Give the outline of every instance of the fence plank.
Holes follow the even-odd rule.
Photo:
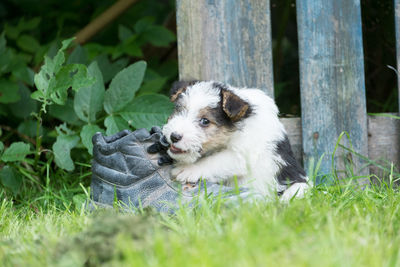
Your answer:
[[[339,135],[343,131],[349,132],[354,149],[359,153],[368,156],[367,121],[364,76],[362,34],[361,25],[360,0],[351,1],[345,0],[297,0],[298,34],[299,38],[300,77],[302,112],[303,144],[305,165],[307,166],[313,157],[316,161],[324,153],[332,153]],[[322,163],[321,169],[322,173],[331,173],[331,163],[327,160]],[[360,162],[356,159],[356,166],[360,166]]]
[[[395,10],[395,22],[396,34],[396,38],[397,58],[397,65],[398,87],[398,102],[399,114],[400,112],[400,67],[400,0],[394,0]]]
[[[202,80],[215,80],[225,82],[238,87],[254,87],[263,89],[271,96],[273,96],[272,56],[269,0],[243,0],[231,1],[209,0],[177,0],[177,26],[179,67],[180,79],[185,80],[193,79]]]
[[[395,172],[400,172],[400,150],[397,148],[400,147],[400,120],[392,118],[380,116],[368,116],[368,133],[369,137],[368,144],[369,158],[373,161],[378,163],[390,170],[390,164],[393,163],[395,167]],[[281,118],[280,120],[284,125],[288,133],[288,136],[293,149],[294,154],[297,160],[301,161],[303,156],[302,149],[302,139],[301,118]],[[371,172],[382,178],[382,170],[376,166],[372,165],[370,168]]]

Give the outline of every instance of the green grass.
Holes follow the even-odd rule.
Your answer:
[[[145,211],[137,215],[107,211],[88,214],[68,203],[58,204],[49,202],[38,207],[23,204],[13,205],[11,201],[4,199],[0,206],[0,258],[3,266],[78,266],[83,265],[94,266],[101,264],[113,266],[278,266],[400,266],[400,195],[397,189],[385,184],[380,186],[372,186],[360,191],[348,186],[315,187],[306,198],[293,201],[288,205],[276,202],[243,203],[236,206],[228,205],[213,205],[206,200],[201,200],[202,205],[193,209],[183,207],[174,215],[158,214],[151,211]]]

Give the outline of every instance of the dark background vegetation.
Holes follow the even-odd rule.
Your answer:
[[[141,0],[83,46],[81,55],[77,52],[69,62],[88,64],[93,61],[97,61],[103,74],[106,87],[118,71],[131,64],[140,60],[148,62],[142,88],[137,94],[152,93],[166,94],[172,81],[178,79],[178,70],[176,40],[175,9],[173,0]],[[24,71],[7,72],[0,75],[1,79],[26,86],[32,93],[35,89],[31,76],[39,71],[43,63],[43,55],[54,56],[60,46],[60,41],[71,37],[110,6],[115,1],[103,0],[75,0],[67,1],[45,0],[1,0],[0,5],[0,34],[4,31],[8,46],[17,56],[17,62]],[[397,96],[397,81],[395,72],[386,66],[396,66],[396,54],[393,0],[362,0],[362,14],[364,41],[365,67],[368,112],[394,112],[398,111]],[[295,0],[271,0],[275,90],[276,100],[283,114],[300,115],[300,101],[298,55]],[[0,182],[4,184],[5,195],[10,189],[15,197],[21,195],[20,191],[6,186],[10,174],[22,174],[18,185],[11,185],[20,187],[34,185],[41,191],[45,190],[43,185],[52,184],[60,189],[67,184],[72,188],[78,188],[79,183],[88,186],[90,174],[90,155],[82,150],[83,146],[78,147],[72,150],[74,162],[78,163],[72,179],[71,174],[57,167],[50,156],[41,154],[39,168],[31,168],[29,161],[34,156],[27,155],[28,161],[9,164],[16,172],[5,174],[0,173]],[[31,116],[17,116],[13,104],[3,103],[0,107],[1,140],[6,148],[13,142],[21,140],[28,143],[36,138],[35,119]],[[50,149],[56,138],[55,127],[70,119],[65,117],[62,110],[51,109],[49,113],[44,114],[41,132],[44,136],[43,141],[44,150]],[[43,178],[47,172],[58,179],[53,182]],[[80,130],[81,126],[70,123],[69,128]],[[34,104],[31,111],[37,112],[38,107]],[[12,35],[19,31],[17,39]],[[97,125],[103,124],[101,118]],[[133,34],[137,37],[129,39]],[[26,66],[30,71],[25,71]]]
[[[367,110],[372,113],[377,112],[398,112],[397,95],[397,78],[395,72],[386,66],[396,66],[396,51],[394,15],[394,8],[392,0],[361,0],[364,51],[365,77],[367,100]],[[299,77],[296,14],[295,0],[271,0],[272,20],[272,30],[274,49],[274,68],[276,100],[282,112],[286,113],[300,115],[300,100]]]
[[[361,0],[364,41],[365,74],[369,112],[393,112],[397,110],[396,74],[386,66],[396,66],[396,55],[393,0]],[[47,44],[57,39],[68,38],[81,29],[93,19],[110,6],[111,2],[107,0],[77,0],[73,1],[35,0],[3,0],[0,4],[0,29],[3,29],[5,24],[15,25],[22,17],[26,19],[41,17],[41,24],[28,33],[33,36],[42,44]],[[296,13],[295,0],[271,0],[274,53],[274,72],[276,84],[276,96],[280,107],[284,113],[299,115],[300,110],[299,93],[299,78],[297,44]],[[153,17],[157,23],[165,26],[175,32],[174,1],[163,0],[159,1],[149,0],[147,1],[140,1],[131,8],[122,16],[93,38],[90,42],[108,46],[115,46],[119,43],[118,34],[118,25],[133,27],[136,22],[144,17]],[[169,47],[161,49],[152,49],[151,45],[144,48],[143,57],[150,65],[156,68],[166,64],[160,71],[162,76],[166,70],[170,76],[177,78],[176,43],[174,42]],[[140,57],[129,57],[131,63]]]

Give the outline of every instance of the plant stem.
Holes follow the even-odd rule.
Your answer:
[[[35,156],[34,169],[36,170],[41,151],[40,150],[42,140],[42,136],[40,134],[40,130],[42,123],[42,111],[43,109],[41,108],[37,117],[37,121],[36,136],[36,151]]]

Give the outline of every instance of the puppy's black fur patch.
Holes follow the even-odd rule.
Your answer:
[[[194,81],[175,81],[172,85],[170,91],[170,98],[173,103],[177,98],[178,98],[181,93],[185,91],[188,86],[191,86],[197,83],[199,81],[195,80],[192,80]]]
[[[249,117],[252,113],[252,108],[250,104],[229,90],[227,86],[221,83],[213,83],[213,87],[220,89],[220,95],[222,108],[223,110],[231,121],[236,122]]]
[[[277,144],[276,153],[285,161],[286,165],[281,167],[280,171],[277,176],[277,179],[280,185],[291,185],[295,183],[307,183],[306,177],[306,173],[297,160],[296,160],[292,151],[288,137],[285,134],[285,138]]]
[[[213,108],[210,110],[212,114],[212,116],[214,120],[218,126],[225,126],[228,128],[233,129],[234,127],[234,125],[230,118],[227,116],[222,107],[222,103],[220,102],[218,106],[215,108]]]

